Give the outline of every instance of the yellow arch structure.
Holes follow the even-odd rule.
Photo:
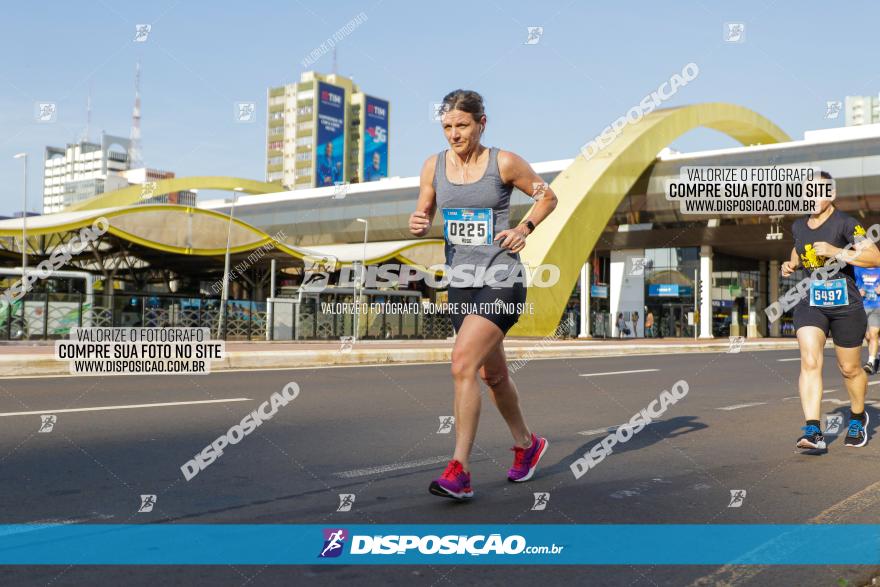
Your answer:
[[[627,125],[611,144],[590,159],[578,155],[570,166],[556,177],[550,186],[559,199],[556,210],[539,226],[520,255],[523,262],[532,267],[544,264],[554,264],[560,269],[560,278],[556,285],[548,288],[528,287],[528,301],[534,309],[534,314],[524,313],[510,332],[512,336],[546,336],[552,334],[557,327],[583,265],[588,259],[602,232],[622,200],[660,151],[686,132],[699,127],[706,127],[721,131],[745,145],[776,143],[792,140],[787,134],[769,120],[747,108],[725,103],[706,103],[654,111],[642,118],[638,123]]]
[[[284,190],[280,184],[226,176],[193,176],[189,177],[173,178],[156,181],[150,196],[158,196],[180,191],[199,189],[232,191],[236,188],[242,188],[242,192],[249,194],[257,194],[276,193]],[[94,210],[98,209],[133,205],[143,200],[144,190],[144,185],[135,185],[103,194],[69,207],[64,211]]]

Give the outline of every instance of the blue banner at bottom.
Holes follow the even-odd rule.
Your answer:
[[[46,525],[0,525],[0,565],[195,565],[432,564],[653,565],[875,565],[880,564],[880,525],[447,525],[342,525],[118,524]]]

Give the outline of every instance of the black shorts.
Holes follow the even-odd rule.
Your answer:
[[[811,306],[807,303],[800,303],[794,309],[793,320],[795,331],[805,326],[813,326],[822,330],[827,337],[830,330],[835,346],[845,348],[861,347],[867,330],[867,316],[861,303],[850,304],[844,308],[823,308]]]
[[[466,316],[472,314],[482,316],[496,325],[506,334],[511,327],[517,322],[524,306],[527,295],[525,286],[518,282],[511,286],[505,287],[496,287],[488,286],[469,288],[448,287],[448,298],[451,310],[450,316],[456,332],[460,330]]]

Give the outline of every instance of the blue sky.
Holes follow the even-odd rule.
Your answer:
[[[368,19],[338,45],[338,73],[353,77],[365,92],[391,100],[390,174],[416,175],[424,158],[446,146],[439,125],[429,120],[430,105],[454,88],[475,89],[484,95],[488,112],[487,144],[511,150],[534,162],[576,156],[578,148],[691,60],[699,65],[701,75],[671,98],[669,105],[722,100],[753,108],[799,139],[804,130],[843,125],[843,118],[825,119],[825,101],[880,92],[876,26],[880,7],[869,1],[836,4],[814,1],[704,2],[515,2],[423,3],[392,0],[359,2],[177,1],[131,2],[54,1],[6,4],[0,33],[0,215],[21,210],[21,162],[11,156],[25,150],[30,156],[29,209],[40,210],[43,148],[47,145],[62,146],[79,138],[85,129],[87,94],[92,93],[92,131],[129,136],[135,62],[142,61],[142,128],[144,157],[147,165],[187,175],[232,175],[264,180],[265,96],[267,87],[299,80],[303,58],[361,11]],[[731,140],[713,131],[696,130],[673,145],[685,151],[734,145]],[[235,102],[257,101],[259,118],[251,125],[233,121]],[[43,101],[58,103],[58,120],[53,123],[36,123],[33,104]],[[745,22],[745,43],[731,44],[722,40],[724,22]],[[135,24],[151,23],[151,34],[145,43],[133,43]],[[525,45],[528,25],[545,27],[539,44]],[[332,55],[325,55],[311,68],[331,72]]]

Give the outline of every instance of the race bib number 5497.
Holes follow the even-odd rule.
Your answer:
[[[810,287],[810,305],[818,307],[835,307],[848,305],[848,293],[845,279],[834,279],[830,280],[816,280],[811,282]]]

